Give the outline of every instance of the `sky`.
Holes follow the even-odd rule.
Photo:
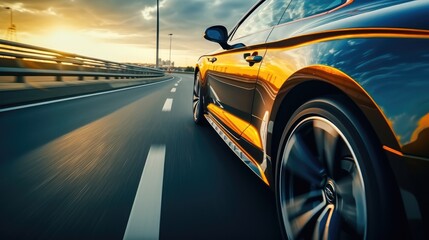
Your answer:
[[[13,22],[16,26],[18,42],[69,52],[91,57],[120,62],[145,63],[155,63],[156,33],[156,0],[34,0],[0,1],[0,38],[5,38],[10,22],[10,11],[4,8],[9,7],[13,9]],[[209,42],[203,39],[204,30],[208,27],[214,25],[224,25],[230,30],[241,17],[258,0],[160,0],[160,59],[169,60],[170,34],[172,32],[172,60],[176,66],[194,66],[199,56],[220,47],[215,43]]]

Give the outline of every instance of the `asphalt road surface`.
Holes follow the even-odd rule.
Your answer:
[[[192,120],[192,75],[177,75],[171,80],[121,91],[10,111],[0,112],[0,239],[213,239],[281,239],[276,215],[274,193],[235,156],[210,126],[197,127]]]

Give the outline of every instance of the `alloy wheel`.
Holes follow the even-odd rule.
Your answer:
[[[367,224],[365,187],[361,171],[354,151],[343,133],[328,119],[318,116],[309,116],[298,123],[290,133],[285,145],[281,159],[279,185],[279,197],[282,221],[289,239],[365,239]]]

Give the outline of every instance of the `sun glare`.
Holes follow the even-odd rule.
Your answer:
[[[90,57],[118,62],[139,63],[155,63],[155,48],[148,48],[134,44],[127,44],[126,38],[127,36],[120,35],[114,32],[104,31],[95,31],[81,30],[64,27],[57,27],[50,30],[46,35],[29,35],[25,37],[26,43],[51,49],[80,55]],[[171,59],[178,65],[184,65],[188,66],[192,65],[195,57],[187,53],[175,49],[174,53],[176,58]],[[168,49],[161,49],[160,57],[164,59],[168,59]],[[122,38],[124,38],[123,43],[121,43]]]
[[[106,32],[99,32],[79,30],[75,30],[67,28],[57,28],[50,31],[50,33],[43,36],[33,36],[29,39],[31,44],[42,46],[47,48],[70,53],[74,53],[79,55],[113,61],[123,62],[146,63],[154,62],[155,57],[153,49],[144,48],[131,44],[119,44],[112,41],[119,38],[117,34]]]
[[[59,50],[69,52],[80,52],[84,49],[89,51],[95,44],[91,39],[84,35],[80,32],[66,29],[59,29],[51,31],[53,32],[45,37],[46,44],[50,46],[47,47]]]

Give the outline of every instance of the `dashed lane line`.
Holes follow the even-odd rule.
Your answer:
[[[176,88],[172,88],[171,91],[172,93],[176,92]]]
[[[166,145],[152,145],[150,148],[136,194],[125,232],[123,239],[125,240],[140,239],[152,239],[159,240],[160,221],[161,213],[162,193]]]
[[[170,112],[172,108],[173,100],[172,98],[167,98],[163,106],[162,111],[165,112]]]

